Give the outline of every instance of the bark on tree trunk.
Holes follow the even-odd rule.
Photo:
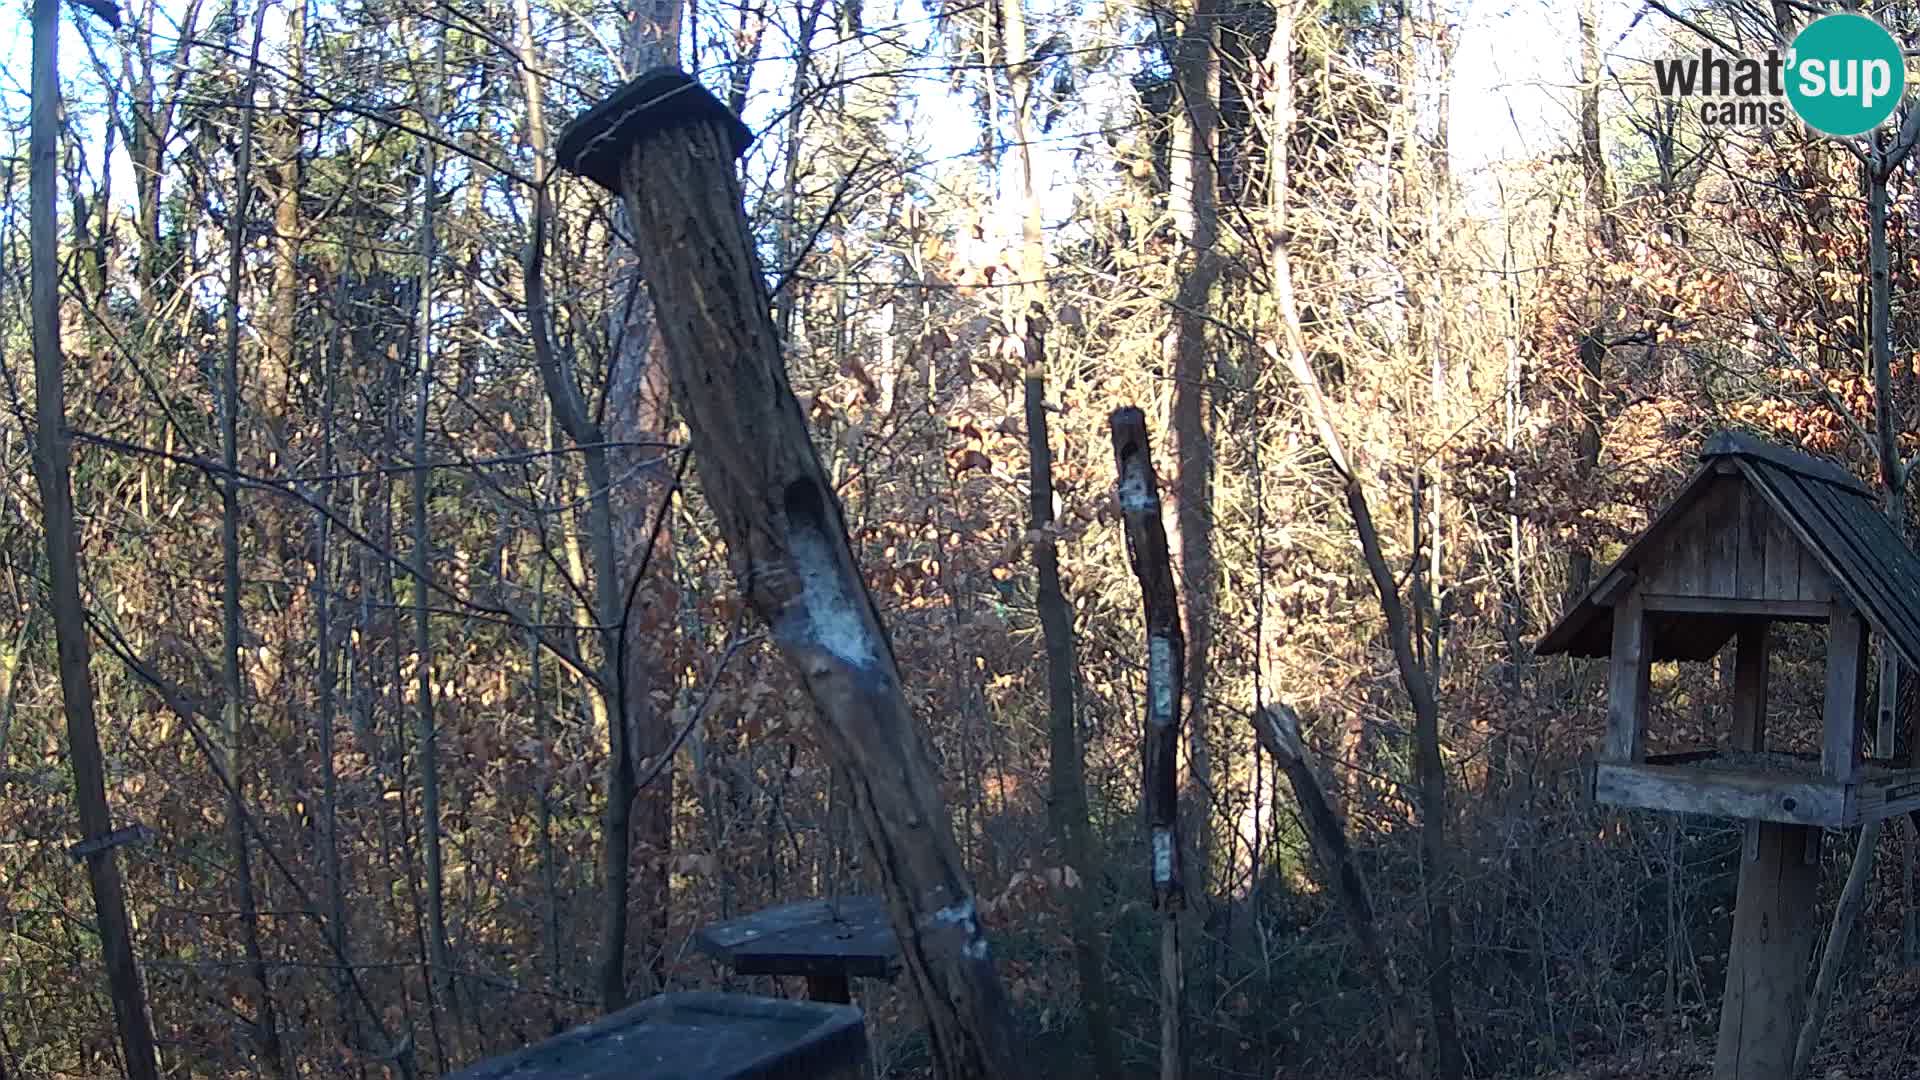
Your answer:
[[[1029,521],[1037,579],[1037,605],[1045,643],[1048,670],[1050,791],[1048,803],[1054,831],[1066,863],[1079,881],[1068,890],[1074,949],[1088,1030],[1089,1048],[1099,1077],[1119,1077],[1120,1068],[1108,1001],[1104,963],[1095,910],[1095,880],[1081,744],[1077,721],[1075,644],[1071,611],[1064,595],[1053,528],[1053,486],[1045,400],[1045,317],[1035,306],[1025,317],[1026,356],[1025,405],[1031,466]]]
[[[1207,716],[1215,598],[1212,523],[1213,462],[1209,389],[1211,370],[1206,338],[1211,295],[1219,272],[1216,176],[1219,65],[1216,47],[1220,10],[1216,0],[1196,0],[1176,44],[1175,72],[1180,94],[1170,207],[1187,255],[1175,298],[1172,430],[1176,474],[1171,492],[1176,518],[1176,557],[1186,598],[1186,726],[1190,779],[1186,817],[1199,888],[1204,903],[1213,867],[1209,812],[1212,785]]]
[[[602,658],[590,689],[597,720],[607,727],[609,751],[601,836],[602,928],[596,977],[602,1010],[611,1013],[625,1005],[636,772],[642,731],[652,730],[653,708],[644,684],[627,691],[625,678],[637,669],[640,650],[627,648],[614,522],[611,467],[601,426],[591,418],[575,377],[552,347],[543,274],[545,232],[553,210],[545,187],[547,175],[543,93],[532,62],[520,65],[531,120],[530,133],[536,156],[535,212],[522,270],[535,360],[556,423],[580,449],[586,475],[587,538],[591,561],[590,573],[576,536],[568,529],[569,567],[576,579],[593,578],[592,613],[580,612],[582,627],[592,624]],[[531,61],[531,21],[525,0],[520,0],[521,39]]]
[[[559,405],[550,394],[567,386],[546,336],[547,311],[540,271],[547,206],[548,154],[543,91],[536,72],[543,69],[534,42],[530,0],[514,0],[520,61],[536,181],[536,224],[523,265],[525,294],[537,361],[550,396],[545,429],[547,449],[556,450]],[[559,907],[558,869],[553,834],[552,767],[558,732],[543,689],[543,649],[536,630],[528,630],[530,693],[534,701],[535,735],[541,746],[541,761],[536,779],[537,844],[542,874],[549,988],[560,991],[562,970]],[[534,591],[533,626],[544,625],[548,560],[539,560]],[[547,474],[551,493],[560,491],[559,457],[548,458]]]
[[[433,376],[433,262],[437,255],[435,202],[436,143],[422,139],[420,191],[421,203],[418,241],[421,261],[419,275],[416,381],[411,442],[414,458],[411,480],[411,567],[415,582],[413,592],[413,648],[415,660],[415,738],[421,773],[421,824],[426,873],[427,911],[427,951],[434,999],[449,1007],[456,1022],[463,1014],[457,990],[453,987],[445,913],[437,728],[435,719],[430,610],[427,582],[431,580],[431,544],[428,495],[431,484],[431,454],[427,446],[429,402]],[[431,134],[438,125],[438,89],[422,96],[422,126]],[[435,71],[444,74],[446,38],[444,28],[436,36]]]
[[[925,1011],[937,1072],[947,1078],[1017,1076],[1010,1019],[923,733],[913,719],[884,627],[858,573],[839,506],[787,380],[765,285],[747,228],[734,158],[750,136],[716,99],[682,73],[669,69],[645,75],[576,121],[560,143],[561,164],[620,192],[639,243],[636,260],[654,301],[675,403],[691,430],[702,486],[718,521],[736,581],[816,700],[824,748],[846,771],[901,946],[903,963]]]
[[[35,376],[35,476],[40,492],[48,561],[47,568],[63,706],[82,840],[104,836],[114,828],[105,790],[105,765],[99,742],[90,659],[91,649],[79,582],[77,533],[71,483],[71,441],[65,409],[64,364],[60,341],[56,214],[59,86],[57,64],[60,0],[33,0],[32,13],[30,156],[30,317]],[[159,1071],[145,997],[135,957],[115,848],[104,846],[85,858],[109,989],[125,1067],[130,1080],[158,1080]]]
[[[285,443],[285,426],[290,409],[291,383],[295,366],[300,283],[299,262],[301,251],[300,201],[302,186],[300,113],[290,109],[280,120],[284,130],[275,151],[280,159],[274,171],[275,194],[273,241],[274,267],[270,308],[260,376],[263,409],[277,445]],[[287,41],[287,83],[290,96],[305,84],[305,52],[306,2],[297,0],[288,12]]]
[[[1409,623],[1391,567],[1386,562],[1363,488],[1342,443],[1307,352],[1293,284],[1288,231],[1282,226],[1273,235],[1271,258],[1272,287],[1280,317],[1278,340],[1267,345],[1270,356],[1285,362],[1306,400],[1308,415],[1343,485],[1344,493],[1389,632],[1397,666],[1415,714],[1416,768],[1419,783],[1423,880],[1427,909],[1427,974],[1437,1075],[1443,1080],[1459,1080],[1465,1067],[1452,991],[1452,909],[1446,895],[1447,857],[1445,833],[1447,810],[1446,779],[1439,738],[1438,705],[1425,671],[1414,658]],[[1292,120],[1276,103],[1274,140],[1284,143]],[[1289,194],[1283,185],[1271,195],[1283,221]]]
[[[596,595],[606,639],[606,691],[609,701],[609,754],[603,852],[606,918],[600,976],[602,1004],[609,1012],[624,1004],[628,953],[637,953],[650,986],[663,985],[670,888],[673,776],[667,768],[643,791],[634,782],[642,763],[664,752],[670,739],[666,716],[655,706],[654,691],[671,691],[672,683],[652,661],[638,628],[647,609],[670,603],[666,581],[640,582],[644,547],[670,544],[670,536],[650,525],[656,511],[664,517],[670,487],[656,446],[667,426],[669,396],[656,315],[638,269],[637,253],[621,239],[631,228],[617,229],[610,262],[616,306],[612,337],[614,356],[600,415],[591,419],[596,431],[620,445],[589,456],[589,470],[603,470],[589,482],[605,503],[603,518],[588,527],[596,564]],[[622,57],[630,72],[678,63],[684,7],[680,0],[632,0]],[[630,941],[629,914],[636,906],[642,914],[638,942]],[[636,482],[615,488],[610,485],[614,476],[634,476]]]
[[[350,928],[338,833],[338,779],[335,765],[337,706],[336,640],[333,626],[331,558],[332,479],[322,479],[317,486],[313,526],[314,571],[311,588],[316,648],[317,723],[322,775],[321,825],[323,832],[328,914],[337,951],[341,954],[343,970],[336,974],[335,989],[338,1009],[351,1046],[360,1044],[359,1012],[353,1000],[349,955]],[[322,379],[321,442],[320,471],[324,477],[333,472],[338,363],[340,358],[344,288],[335,289],[331,332]]]
[[[255,7],[249,67],[239,103],[240,120],[235,167],[236,194],[229,220],[225,342],[220,417],[224,473],[220,485],[222,506],[224,743],[225,769],[230,779],[226,825],[233,862],[233,885],[243,949],[255,995],[254,1040],[270,1074],[283,1077],[289,1067],[281,1044],[271,982],[263,957],[252,874],[251,846],[245,822],[246,713],[241,662],[242,632],[238,481],[238,368],[246,225],[252,193],[251,167],[259,52],[266,4]]]
[[[1008,332],[1021,334],[1025,356],[1025,412],[1030,460],[1029,523],[1037,580],[1037,601],[1048,664],[1050,819],[1065,862],[1079,880],[1068,892],[1072,937],[1091,1056],[1099,1077],[1118,1077],[1120,1070],[1096,915],[1095,880],[1083,757],[1076,705],[1077,662],[1072,614],[1064,594],[1054,533],[1052,463],[1045,398],[1047,373],[1045,255],[1042,209],[1035,185],[1028,121],[1034,73],[1029,66],[1025,0],[1000,0],[1013,130],[1013,146],[1022,197],[1021,289],[1015,303],[1025,303],[1017,318],[1008,319]]]
[[[1162,913],[1160,1080],[1180,1080],[1186,1069],[1184,989],[1179,932],[1180,915],[1186,904],[1180,837],[1178,754],[1186,653],[1174,574],[1163,522],[1158,480],[1152,464],[1144,412],[1132,406],[1114,411],[1110,420],[1118,478],[1118,500],[1125,525],[1129,560],[1142,592],[1147,634],[1147,708],[1143,757],[1144,803],[1150,843],[1150,870],[1155,908]]]
[[[1602,252],[1612,254],[1615,238],[1601,134],[1599,103],[1602,75],[1594,0],[1586,0],[1579,14],[1581,53],[1579,128],[1584,199],[1588,225]],[[1590,324],[1581,331],[1578,343],[1579,373],[1579,430],[1576,447],[1576,475],[1583,484],[1590,479],[1597,467],[1602,448],[1602,410],[1601,391],[1605,353],[1604,330],[1599,313],[1593,312]],[[1570,557],[1567,593],[1570,601],[1584,593],[1591,583],[1593,564],[1591,552],[1577,548]],[[1589,277],[1589,304],[1604,304],[1598,279]]]

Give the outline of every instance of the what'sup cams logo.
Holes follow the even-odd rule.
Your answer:
[[[1654,60],[1655,84],[1662,97],[1701,99],[1697,113],[1703,123],[1714,126],[1782,126],[1791,112],[1816,131],[1834,137],[1860,136],[1887,121],[1898,104],[1906,85],[1905,61],[1898,43],[1879,23],[1864,15],[1846,13],[1823,16],[1806,25],[1785,52],[1771,48],[1759,57],[1727,56],[1703,46],[1698,55]]]

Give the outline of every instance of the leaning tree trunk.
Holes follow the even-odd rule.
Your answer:
[[[30,162],[30,316],[35,378],[35,475],[40,492],[48,559],[48,581],[70,761],[83,840],[101,839],[114,830],[106,794],[104,761],[99,742],[86,615],[79,583],[78,538],[71,484],[71,440],[65,411],[63,358],[60,339],[56,219],[59,86],[57,64],[60,0],[33,0],[32,19]],[[131,1080],[157,1080],[159,1073],[155,1045],[132,943],[121,878],[113,846],[97,843],[85,858],[103,960],[126,1072]]]
[[[1347,920],[1368,974],[1376,981],[1388,1014],[1389,1037],[1403,1074],[1411,1078],[1424,1074],[1413,1012],[1398,973],[1378,931],[1369,890],[1346,833],[1307,757],[1297,714],[1289,705],[1257,706],[1253,721],[1257,740],[1286,775],[1300,807],[1303,826]]]
[[[1181,860],[1177,759],[1186,657],[1174,575],[1162,515],[1158,481],[1152,463],[1144,413],[1136,407],[1116,409],[1110,420],[1118,477],[1119,503],[1125,523],[1129,559],[1142,591],[1148,642],[1147,708],[1143,766],[1153,899],[1163,918],[1161,960],[1161,1080],[1179,1080],[1185,1073],[1183,988],[1179,919],[1186,902]]]
[[[1346,452],[1306,350],[1292,282],[1289,240],[1282,232],[1273,246],[1272,284],[1280,316],[1280,342],[1268,347],[1286,363],[1306,401],[1309,417],[1339,479],[1387,627],[1395,661],[1415,715],[1415,763],[1419,795],[1423,891],[1427,909],[1427,979],[1437,1076],[1442,1080],[1459,1080],[1466,1072],[1452,987],[1453,913],[1447,896],[1446,781],[1439,734],[1438,702],[1425,670],[1414,657],[1409,621],[1392,567],[1388,564],[1361,480]]]
[[[686,74],[667,67],[641,76],[576,120],[559,140],[560,165],[619,193],[635,230],[638,264],[654,301],[675,403],[689,427],[704,492],[718,522],[737,584],[817,704],[822,746],[846,775],[888,903],[908,976],[924,1008],[937,1071],[944,1078],[1020,1076],[1013,1053],[1010,1018],[922,729],[915,723],[883,624],[855,564],[840,507],[786,376],[768,293],[749,232],[733,160],[752,138],[737,118]]]

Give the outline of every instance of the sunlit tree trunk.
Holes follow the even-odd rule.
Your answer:
[[[1615,246],[1614,222],[1602,144],[1599,106],[1602,73],[1598,39],[1597,14],[1594,0],[1583,0],[1579,18],[1580,49],[1579,148],[1587,226],[1600,252],[1610,256]],[[1590,482],[1601,456],[1603,423],[1601,395],[1606,349],[1602,310],[1606,302],[1595,272],[1588,279],[1588,323],[1580,330],[1577,343],[1579,402],[1578,431],[1576,443],[1576,475],[1582,483]],[[1569,559],[1567,593],[1570,599],[1584,593],[1592,581],[1593,563],[1591,552],[1577,546]]]
[[[56,217],[59,83],[57,60],[61,0],[34,0],[32,11],[30,154],[30,311],[34,375],[35,440],[34,471],[40,495],[47,554],[47,576],[71,769],[81,830],[87,838],[102,838],[113,829],[97,723],[89,638],[79,579],[77,531],[71,481],[71,437],[68,431],[60,330]],[[85,858],[106,975],[125,1068],[130,1080],[157,1080],[160,1075],[144,990],[136,962],[115,848],[102,847]]]
[[[1185,600],[1188,770],[1186,830],[1193,848],[1194,883],[1205,898],[1211,882],[1211,821],[1212,771],[1208,741],[1208,703],[1215,594],[1213,542],[1213,459],[1210,385],[1213,378],[1207,336],[1213,289],[1220,272],[1216,166],[1218,149],[1219,31],[1221,12],[1215,0],[1194,0],[1176,43],[1175,76],[1179,90],[1174,116],[1170,210],[1184,253],[1174,305],[1171,431],[1174,448],[1174,482],[1169,488],[1176,524],[1173,546]]]
[[[224,770],[229,778],[227,831],[234,864],[233,877],[241,937],[254,992],[256,1047],[270,1074],[284,1075],[287,1065],[281,1043],[271,981],[263,956],[252,874],[252,857],[245,808],[247,716],[241,654],[242,632],[238,478],[239,355],[246,227],[252,192],[251,167],[258,68],[265,4],[256,7],[250,63],[238,105],[239,129],[235,169],[236,191],[229,217],[226,295],[226,336],[223,364],[220,421],[224,473],[220,486],[222,504],[224,733]]]
[[[434,1000],[460,1014],[459,996],[453,986],[445,910],[439,767],[439,740],[434,707],[434,668],[428,583],[433,572],[429,510],[432,453],[428,444],[429,406],[434,375],[434,276],[438,152],[435,142],[422,139],[420,145],[420,197],[415,385],[411,444],[414,458],[411,480],[411,552],[416,751],[421,775],[421,833],[426,872],[427,950]],[[434,65],[421,92],[422,127],[429,133],[438,134],[441,84],[445,77],[446,32],[436,33]]]
[[[1338,478],[1387,627],[1397,668],[1415,715],[1414,757],[1420,813],[1422,879],[1426,911],[1427,984],[1436,1075],[1442,1080],[1460,1080],[1466,1073],[1453,990],[1453,913],[1448,896],[1447,783],[1439,736],[1439,708],[1429,676],[1416,657],[1411,624],[1394,570],[1387,562],[1364,486],[1338,430],[1308,352],[1293,283],[1290,233],[1283,223],[1271,236],[1270,275],[1279,320],[1269,344],[1270,354],[1284,362],[1306,402],[1307,414]],[[1276,222],[1286,222],[1291,198],[1291,180],[1282,156],[1274,169],[1270,203]],[[1291,95],[1280,95],[1274,102],[1271,147],[1284,148],[1291,134]],[[1290,74],[1290,48],[1276,44],[1270,55],[1276,80]]]
[[[1030,469],[1028,520],[1037,580],[1037,602],[1046,654],[1049,713],[1049,815],[1065,863],[1079,881],[1068,888],[1068,908],[1090,1051],[1098,1077],[1119,1076],[1120,1067],[1109,1007],[1103,952],[1095,917],[1097,875],[1093,863],[1083,756],[1076,705],[1078,675],[1073,617],[1062,584],[1054,528],[1054,487],[1048,430],[1046,337],[1048,328],[1045,241],[1029,133],[1034,74],[1029,66],[1025,0],[999,0],[1011,103],[1014,167],[1018,170],[1022,232],[1019,276],[1027,286],[1014,292],[1004,332],[1019,335],[1025,356],[1024,390]]]

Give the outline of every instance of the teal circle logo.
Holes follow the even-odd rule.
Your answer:
[[[1809,23],[1794,39],[1788,63],[1787,96],[1796,113],[1815,131],[1838,137],[1860,136],[1885,122],[1893,113],[1905,89],[1905,64],[1901,49],[1890,33],[1874,20],[1858,13],[1826,15]]]

